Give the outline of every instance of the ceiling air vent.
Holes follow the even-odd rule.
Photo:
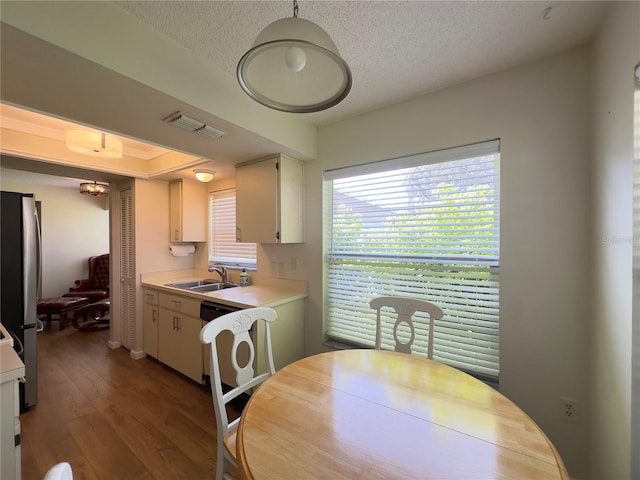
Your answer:
[[[213,138],[219,138],[223,136],[224,132],[208,125],[201,121],[189,117],[179,112],[177,112],[164,120],[175,126],[204,137]]]

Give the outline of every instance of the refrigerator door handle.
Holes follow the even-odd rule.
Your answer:
[[[14,349],[16,350],[16,354],[22,358],[22,356],[24,352],[24,348],[23,344],[20,340],[17,335],[10,331],[8,331],[11,336],[13,337],[14,341]]]
[[[41,227],[40,218],[38,213],[38,209],[36,207],[35,212],[36,239],[37,259],[36,281],[37,285],[36,290],[36,301],[40,300],[42,296],[42,244]]]

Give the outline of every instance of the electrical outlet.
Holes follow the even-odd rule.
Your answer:
[[[580,419],[579,410],[579,402],[573,399],[563,397],[559,397],[560,416],[563,420],[575,423],[578,423]]]

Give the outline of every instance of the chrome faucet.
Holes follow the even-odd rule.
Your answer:
[[[221,278],[222,282],[227,283],[228,281],[226,268],[220,264],[216,264],[208,268],[209,273],[210,272],[215,272],[219,274]]]

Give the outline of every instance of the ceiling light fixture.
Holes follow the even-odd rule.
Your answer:
[[[219,138],[223,136],[225,132],[210,126],[199,120],[194,119],[185,115],[180,112],[177,112],[164,119],[175,126],[204,137],[213,138]]]
[[[276,20],[261,31],[251,48],[239,61],[236,72],[241,87],[251,98],[270,108],[290,113],[309,113],[327,109],[341,102],[348,94],[352,85],[352,78],[350,68],[340,55],[334,42],[322,28],[310,21],[298,18],[298,7],[297,0],[293,0],[293,17]]]
[[[107,158],[122,158],[123,152],[123,145],[122,141],[114,136],[99,131],[85,130],[70,130],[66,132],[66,147],[70,150],[80,153],[95,156]]]
[[[203,169],[197,169],[193,171],[198,181],[206,183],[212,181],[214,177],[215,173],[215,171]]]
[[[91,183],[80,183],[80,193],[83,194],[95,196],[105,196],[109,194],[109,185],[95,182]]]

